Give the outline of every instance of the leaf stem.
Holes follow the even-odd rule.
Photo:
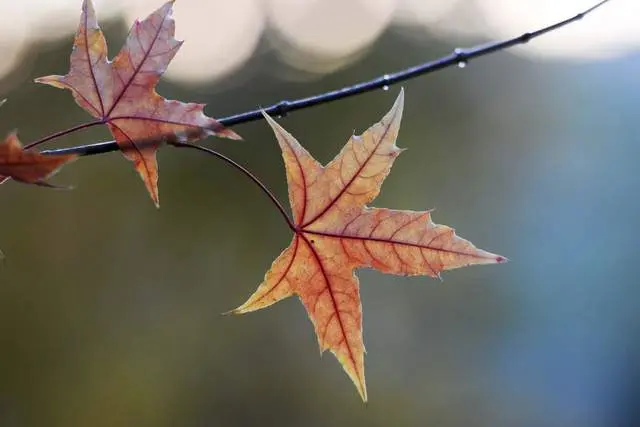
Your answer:
[[[397,72],[388,74],[363,82],[332,91],[313,96],[290,101],[285,99],[264,109],[257,109],[219,119],[219,123],[224,126],[229,127],[240,124],[261,120],[263,111],[272,116],[284,116],[291,112],[373,91],[449,67],[467,63],[471,60],[521,44],[525,44],[531,40],[558,29],[581,19],[610,1],[602,0],[593,6],[574,16],[534,31],[506,40],[477,46],[467,49],[457,48],[450,54],[435,60],[416,65]],[[100,154],[119,150],[115,141],[102,142],[47,151],[42,154],[77,154],[84,156]]]
[[[103,124],[106,123],[102,120],[94,120],[96,121],[88,122],[84,123],[61,131],[54,133],[35,141],[28,144],[24,146],[24,149],[32,148],[54,139],[76,132],[84,129]]]
[[[186,148],[200,151],[215,157],[225,162],[242,173],[258,186],[261,190],[271,201],[277,208],[291,230],[295,231],[296,227],[282,205],[272,192],[268,188],[265,184],[260,181],[256,176],[243,166],[221,153],[209,148],[198,145],[174,141],[167,144],[179,148]]]

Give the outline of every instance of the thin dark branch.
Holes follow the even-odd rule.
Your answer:
[[[508,40],[486,44],[467,49],[456,48],[450,55],[393,73],[384,75],[377,78],[318,95],[291,101],[284,100],[263,109],[258,109],[218,119],[223,126],[229,127],[263,119],[262,111],[273,116],[284,116],[291,112],[373,91],[452,66],[464,65],[473,59],[506,49],[513,46],[526,43],[533,39],[582,19],[589,14],[611,0],[603,0],[590,8],[572,17],[532,32],[528,32]],[[43,151],[43,154],[77,154],[84,156],[100,154],[118,150],[118,145],[113,141],[109,141],[60,149]],[[165,136],[160,136],[147,143],[153,143],[166,138]],[[138,140],[135,145],[139,145]]]
[[[169,142],[169,145],[179,148],[186,148],[204,152],[225,162],[234,168],[240,171],[259,187],[262,191],[271,201],[277,208],[287,223],[287,224],[293,232],[296,228],[293,222],[281,204],[275,196],[256,176],[243,166],[224,155],[212,149],[198,145],[181,142]]]

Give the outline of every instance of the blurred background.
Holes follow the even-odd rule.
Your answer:
[[[319,358],[315,334],[301,304],[294,297],[263,311],[242,316],[220,316],[243,302],[253,292],[273,260],[290,241],[290,232],[270,202],[242,175],[210,157],[166,148],[159,153],[161,210],[155,208],[131,164],[118,153],[85,158],[64,169],[53,182],[78,185],[75,191],[55,191],[9,182],[1,188],[0,247],[7,257],[0,267],[0,427],[61,426],[414,426],[603,427],[640,425],[640,266],[635,260],[640,226],[638,113],[640,102],[640,2],[616,0],[586,19],[532,43],[405,83],[406,107],[398,145],[410,149],[400,157],[374,205],[404,209],[434,209],[434,221],[450,225],[480,247],[510,257],[507,265],[476,267],[444,273],[444,281],[386,276],[374,271],[360,270],[369,403],[365,405],[331,353]],[[591,1],[425,0],[179,0],[175,6],[178,38],[187,40],[157,90],[167,98],[208,103],[207,114],[219,117],[333,89],[445,55],[454,48],[514,36],[575,14],[590,5]],[[36,76],[66,73],[81,0],[0,0],[0,96],[9,100],[0,110],[0,134],[17,128],[24,143],[90,119],[67,92],[31,83]],[[400,87],[297,112],[280,120],[321,162],[330,161],[354,130],[361,133],[389,109]],[[286,203],[286,183],[280,152],[265,122],[234,127],[246,140],[237,142],[211,138],[204,142],[246,165]],[[132,21],[157,9],[161,1],[103,0],[95,3],[113,55],[117,52]],[[90,130],[52,142],[57,147],[110,139],[107,129]]]

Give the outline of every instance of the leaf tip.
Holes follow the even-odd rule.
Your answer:
[[[502,264],[506,263],[510,261],[507,257],[482,250],[477,250],[482,260],[479,264]]]
[[[400,92],[397,97],[392,107],[384,116],[377,125],[381,125],[388,130],[393,130],[392,134],[396,134],[393,138],[395,145],[395,139],[399,130],[403,114],[404,104],[404,90],[401,88]]]
[[[363,382],[357,382],[356,387],[361,398],[363,402],[363,403],[367,404],[368,402],[368,398],[366,386]]]
[[[152,185],[148,186],[148,190],[151,198],[157,210],[160,208],[159,197],[157,185],[157,183],[156,185]],[[147,184],[146,180],[144,184]]]
[[[405,94],[404,87],[401,87],[398,95],[394,104],[393,108],[399,108],[401,113],[404,106],[404,100]]]
[[[21,149],[22,148],[22,144],[19,139],[17,129],[13,129],[15,130],[10,131],[5,139],[4,144]]]
[[[500,255],[496,255],[495,259],[496,263],[505,263],[509,262],[509,259],[506,257]]]
[[[235,308],[222,313],[222,315],[239,315],[248,313],[256,310],[259,308],[256,308],[250,304],[251,299],[250,299],[241,305]]]
[[[275,133],[278,140],[280,143],[280,135],[287,135],[291,137],[292,137],[281,125],[268,114],[267,114],[265,110],[261,110],[261,112],[264,118],[272,129],[273,132]]]
[[[263,109],[260,110],[260,111],[263,117],[267,122],[272,123],[270,122],[275,122],[267,112]]]
[[[143,178],[145,185],[146,186],[149,193],[150,197],[154,204],[157,210],[160,208],[159,197],[158,191],[157,184],[146,180],[147,179]]]
[[[243,140],[242,136],[238,135],[237,133],[230,129],[221,126],[219,129],[214,131],[216,136],[234,140]]]
[[[48,182],[44,181],[41,182],[36,183],[36,185],[38,185],[56,190],[65,191],[71,191],[76,189],[76,185],[60,185],[52,184]]]
[[[241,306],[234,309],[229,310],[225,312],[221,313],[223,316],[238,315],[243,314],[247,311],[243,310],[243,306]]]
[[[175,3],[175,0],[168,0],[168,1],[164,3],[161,7],[156,10],[152,15],[156,14],[167,17],[170,17],[173,11],[173,7]]]
[[[56,75],[48,75],[50,76],[45,76],[34,79],[34,83],[44,84],[59,88],[66,88],[64,80],[64,76]]]
[[[97,22],[95,8],[93,4],[92,0],[83,0],[82,7],[82,14],[87,18],[83,19],[86,21],[86,26],[90,28],[97,28]],[[85,23],[81,18],[81,28]]]

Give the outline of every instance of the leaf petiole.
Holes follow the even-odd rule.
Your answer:
[[[286,222],[288,226],[292,231],[296,232],[296,227],[282,205],[273,193],[268,188],[264,183],[246,168],[228,157],[212,149],[198,145],[175,141],[171,141],[167,144],[178,148],[187,148],[203,152],[221,160],[242,173],[261,189],[261,190],[271,201],[276,207]]]
[[[58,132],[54,133],[30,143],[24,146],[24,150],[35,147],[44,143],[60,137],[68,135],[78,131],[86,129],[95,126],[105,124],[105,120],[94,120],[96,121],[87,122]]]

